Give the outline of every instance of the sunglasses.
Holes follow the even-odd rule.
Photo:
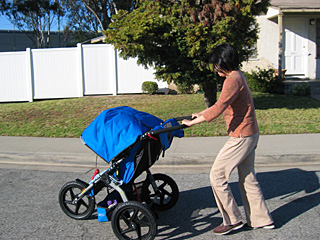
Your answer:
[[[219,72],[223,72],[223,71],[217,63],[214,67],[214,71]]]

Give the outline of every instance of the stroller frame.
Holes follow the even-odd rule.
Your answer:
[[[157,230],[156,216],[154,210],[163,211],[172,208],[178,200],[179,194],[179,190],[177,185],[172,178],[164,174],[152,174],[149,168],[145,169],[140,169],[136,177],[136,172],[129,182],[125,183],[121,180],[117,179],[117,173],[121,164],[127,157],[129,151],[137,146],[142,141],[151,141],[164,133],[170,134],[170,132],[182,129],[188,127],[185,125],[178,125],[173,127],[167,127],[160,129],[147,131],[130,146],[126,150],[121,152],[110,161],[110,167],[100,173],[95,174],[92,180],[88,183],[79,179],[65,184],[61,189],[59,195],[59,199],[60,207],[66,215],[77,220],[83,220],[89,218],[92,214],[95,208],[95,197],[103,188],[107,188],[108,194],[106,198],[103,202],[107,202],[106,199],[114,192],[121,196],[116,203],[106,207],[106,213],[111,221],[113,230],[116,236],[120,239],[138,239],[151,240],[155,238]],[[146,172],[146,178],[142,183],[140,197],[134,181],[142,172]],[[151,156],[149,148],[148,161],[154,162],[158,159],[161,153],[164,149],[162,148],[156,156]],[[125,186],[134,186],[137,194],[137,200],[132,193],[126,191]],[[184,119],[191,119],[191,115],[186,117],[174,118],[175,121],[180,121]],[[109,188],[115,190],[109,195]],[[67,195],[71,195],[71,199],[67,199]],[[158,180],[161,184],[157,185]],[[157,159],[149,159],[152,157]],[[129,236],[127,234],[134,234]]]
[[[125,202],[129,201],[127,196],[125,192],[120,186],[124,185],[123,184],[123,181],[119,180],[112,176],[112,173],[125,158],[123,158],[113,163],[112,163],[111,167],[107,169],[100,173],[96,174],[92,180],[90,181],[88,186],[74,199],[73,204],[78,204],[76,203],[84,197],[84,196],[89,194],[91,195],[96,195],[101,189],[98,190],[94,188],[99,184],[100,180],[101,181],[106,185],[103,187],[109,187],[109,186],[115,190],[119,193],[121,197],[123,202]],[[146,169],[147,177],[150,181],[155,192],[159,194],[159,190],[155,182],[153,176],[150,170],[151,169]],[[96,190],[94,194],[92,194],[92,190]],[[78,179],[75,180],[83,182],[82,180]]]

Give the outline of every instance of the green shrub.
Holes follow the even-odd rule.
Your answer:
[[[301,83],[297,84],[293,84],[291,89],[290,92],[291,95],[300,96],[310,96],[311,94],[311,89],[310,85],[309,85],[306,83],[299,84]]]
[[[158,84],[155,82],[150,81],[146,81],[144,82],[143,82],[142,86],[142,90],[144,93],[153,94],[157,92],[158,90]]]
[[[270,93],[276,93],[280,94],[284,93],[284,86],[282,80],[280,80],[276,77],[274,75],[274,69],[261,69],[259,67],[257,71],[254,70],[250,73],[245,73],[250,89],[255,92]]]
[[[186,94],[193,93],[194,87],[194,86],[189,84],[185,82],[181,83],[177,83],[176,82],[177,88],[178,93],[182,94]]]

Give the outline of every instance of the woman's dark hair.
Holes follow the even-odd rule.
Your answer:
[[[208,63],[213,65],[214,66],[218,65],[219,66],[221,70],[230,71],[235,70],[238,68],[239,64],[239,58],[237,50],[232,46],[229,44],[221,44],[212,49],[209,55],[208,59]]]

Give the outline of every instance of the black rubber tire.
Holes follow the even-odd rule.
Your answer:
[[[145,179],[143,190],[144,188],[144,194],[147,194],[146,198],[148,204],[151,204],[151,208],[152,210],[163,211],[170,209],[176,204],[179,198],[179,191],[178,187],[176,183],[172,178],[167,175],[163,174],[153,174],[153,177],[157,186],[160,191],[160,196],[155,200],[156,195],[154,190],[149,179]]]
[[[111,220],[114,233],[118,239],[123,240],[130,239],[149,240],[153,240],[157,233],[157,225],[155,217],[150,209],[145,205],[136,201],[120,202],[117,207],[113,211]]]
[[[95,208],[95,201],[93,197],[86,195],[79,201],[75,204],[72,203],[76,196],[80,194],[84,188],[86,188],[85,184],[79,182],[73,181],[65,184],[61,189],[59,193],[59,203],[62,210],[65,214],[74,219],[79,220],[83,220],[89,218],[92,214]]]

